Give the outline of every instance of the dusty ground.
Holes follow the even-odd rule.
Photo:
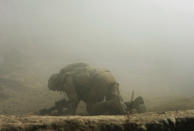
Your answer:
[[[10,116],[0,115],[0,130],[3,131],[23,130],[28,131],[36,130],[40,131],[45,130],[52,130],[75,131],[185,131],[194,131],[194,110],[188,110],[186,111],[165,112],[151,113],[137,114],[121,116],[65,116],[58,117],[54,116],[36,116],[32,115],[24,116]]]

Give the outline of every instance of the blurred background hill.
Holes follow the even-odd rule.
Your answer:
[[[36,67],[36,65],[34,62],[27,58],[28,57],[19,50],[15,48],[11,48],[2,53],[1,51],[0,74],[0,113],[3,114],[24,114],[28,113],[35,112],[43,108],[52,106],[56,100],[62,98],[59,94],[52,92],[47,89],[47,78],[41,70],[40,68]]]

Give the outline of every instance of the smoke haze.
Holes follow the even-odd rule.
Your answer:
[[[14,56],[18,53],[22,58],[23,66],[40,77],[45,83],[51,74],[56,72],[66,65],[75,62],[85,62],[98,67],[102,67],[110,69],[120,83],[124,97],[133,89],[135,90],[137,95],[141,95],[146,97],[171,96],[193,96],[194,88],[194,36],[194,2],[190,0],[111,0],[59,0],[55,1],[51,0],[0,0],[0,63],[3,63],[5,56],[9,55]],[[18,63],[17,57],[14,58]]]

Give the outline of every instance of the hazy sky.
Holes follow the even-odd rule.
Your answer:
[[[114,73],[120,82],[122,89],[134,89],[139,91],[139,93],[149,94],[150,90],[144,90],[149,89],[162,94],[169,92],[173,94],[179,94],[184,92],[188,94],[192,95],[194,90],[194,8],[194,1],[190,0],[0,0],[0,47],[2,51],[5,48],[16,48],[31,56],[33,60],[47,65],[51,68],[54,66],[62,67],[69,63],[84,61],[100,67],[107,67]]]

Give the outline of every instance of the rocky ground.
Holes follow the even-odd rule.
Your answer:
[[[163,112],[154,113],[148,112],[150,113],[136,114],[132,114],[120,116],[37,116],[33,115],[19,116],[12,116],[0,115],[0,131],[35,131],[33,130],[41,131],[46,130],[53,131],[51,130],[70,131],[185,131],[194,131],[194,110],[188,110],[186,111]]]

